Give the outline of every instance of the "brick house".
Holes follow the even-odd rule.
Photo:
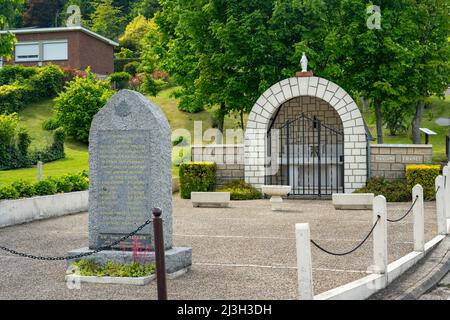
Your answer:
[[[103,76],[109,75],[114,72],[114,50],[119,44],[79,25],[74,27],[42,28],[34,28],[10,30],[17,38],[17,42],[11,59],[7,61],[4,57],[0,59],[0,68],[5,64],[19,64],[27,66],[40,66],[50,63],[56,64],[62,67],[70,67],[81,70],[85,70],[88,66],[96,74]],[[5,33],[8,31],[0,31],[0,34]]]

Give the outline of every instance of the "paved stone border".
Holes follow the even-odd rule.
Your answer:
[[[428,253],[422,261],[416,266],[407,271],[404,275],[400,277],[388,287],[369,298],[372,300],[415,300],[437,285],[440,280],[450,271],[450,238],[448,235],[433,251]]]
[[[71,270],[69,266],[68,273],[65,277],[65,281],[74,284],[82,283],[101,284],[120,284],[142,286],[146,285],[150,283],[156,279],[156,274],[152,274],[151,276],[141,277],[107,277],[87,276],[83,276],[75,274],[70,274]],[[167,274],[167,279],[173,280],[187,273],[191,270],[191,266],[187,268],[184,268],[175,272]]]
[[[65,193],[47,196],[29,198],[14,200],[8,200],[0,201],[0,228],[29,222],[72,214],[86,212],[88,209],[88,191],[80,191],[82,192]]]
[[[363,118],[355,102],[347,92],[334,83],[325,79],[316,77],[297,78],[293,77],[275,84],[264,93],[257,101],[250,114],[245,135],[245,151],[244,155],[245,165],[245,180],[259,189],[264,183],[265,175],[266,145],[265,141],[268,129],[273,116],[284,103],[296,97],[307,96],[319,98],[330,104],[337,112],[342,120],[344,131],[344,185],[346,194],[364,186],[367,176],[367,142]]]
[[[417,263],[436,247],[446,236],[439,235],[425,244],[425,252],[413,252],[388,265],[387,274],[373,274],[355,281],[314,296],[314,300],[363,300],[367,299],[384,288]]]
[[[144,277],[107,277],[87,276],[83,276],[74,274],[70,274],[65,276],[65,281],[74,284],[81,283],[104,284],[120,284],[142,286],[146,285],[156,279],[156,275],[154,274],[150,276]]]

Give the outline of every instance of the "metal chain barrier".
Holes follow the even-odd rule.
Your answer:
[[[72,256],[68,256],[50,257],[37,256],[16,251],[5,247],[0,246],[0,250],[5,251],[11,254],[22,257],[36,260],[45,261],[60,261],[78,259],[90,256],[103,251],[110,250],[111,248],[132,237],[148,225],[152,223],[152,220],[147,220],[145,223],[132,232],[115,241],[107,246],[100,247],[90,252]]]
[[[412,210],[417,202],[419,198],[419,196],[417,195],[415,200],[410,208],[401,218],[392,220],[391,219],[387,219],[388,222],[394,223],[399,222],[406,218],[412,211]]]
[[[313,240],[310,240],[312,244],[322,251],[328,254],[335,256],[343,256],[351,254],[360,248],[368,239],[371,236],[381,217],[381,216],[378,215],[377,221],[376,221],[368,234],[361,243],[351,250],[347,252],[341,253],[336,253],[325,249],[319,245]]]

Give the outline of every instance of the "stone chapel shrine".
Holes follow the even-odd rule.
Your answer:
[[[370,159],[369,141],[370,137],[366,130],[366,126],[357,105],[349,94],[333,82],[314,76],[312,72],[307,71],[307,62],[305,54],[302,60],[302,72],[298,72],[295,77],[280,81],[267,90],[256,102],[249,116],[244,144],[245,180],[259,189],[264,185],[290,185],[292,189],[291,196],[328,196],[334,193],[350,193],[365,185],[368,175],[368,167]]]

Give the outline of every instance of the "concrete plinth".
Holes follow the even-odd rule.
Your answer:
[[[170,274],[175,273],[181,270],[190,268],[192,264],[192,248],[182,247],[176,247],[165,251],[165,257],[166,271]],[[109,261],[116,263],[124,264],[133,263],[133,252],[129,251],[112,250],[110,251],[105,251],[86,257],[86,259],[93,260],[97,263],[101,264],[105,264]],[[143,252],[138,253],[138,261],[148,263],[155,263],[155,251],[145,253]],[[82,248],[68,252],[68,256],[73,256],[88,253],[94,251],[87,248]],[[82,259],[68,260],[68,266],[74,262]]]

